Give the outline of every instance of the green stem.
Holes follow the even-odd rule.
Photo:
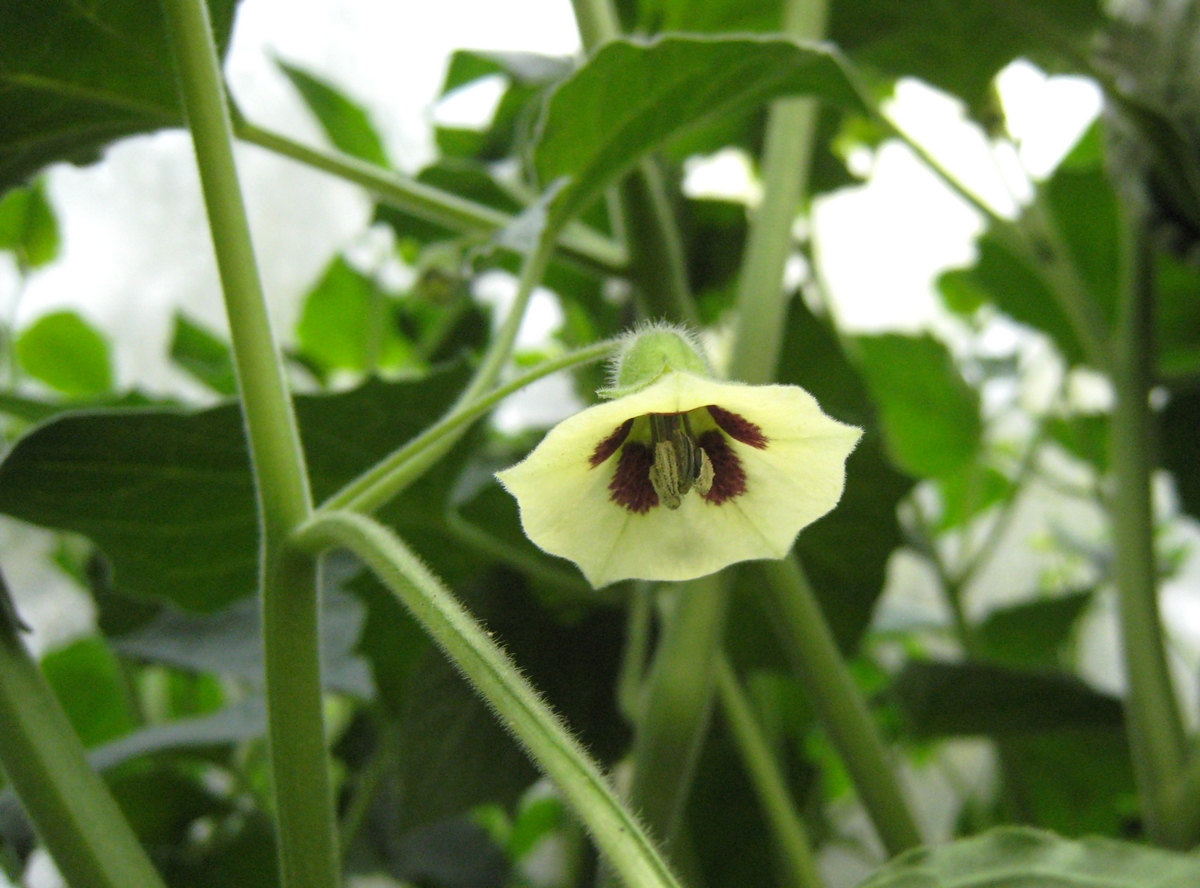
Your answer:
[[[648,581],[634,581],[627,610],[625,642],[617,689],[617,699],[620,712],[629,723],[636,725],[641,721],[644,708],[644,696],[643,691],[647,659],[650,648],[653,608],[654,587]]]
[[[792,226],[806,190],[819,105],[812,98],[792,98],[773,101],[769,113],[762,162],[764,186],[763,201],[752,218],[737,291],[738,333],[729,376],[755,385],[773,382],[786,323],[787,295],[783,291],[784,270],[792,245]],[[786,3],[784,29],[788,36],[819,41],[824,33],[828,7],[826,0]]]
[[[771,594],[762,597],[769,610],[770,620],[778,634],[809,699],[856,786],[860,798],[888,853],[894,855],[921,844],[921,836],[888,758],[884,743],[837,647],[810,584],[794,556],[763,563]]]
[[[6,775],[60,872],[71,885],[92,888],[164,888],[161,880],[102,779],[90,768],[80,741],[38,667],[27,652],[11,619],[0,617],[0,758]],[[8,597],[0,579],[0,596]]]
[[[778,854],[789,877],[788,884],[797,888],[821,888],[822,884],[806,829],[792,802],[785,776],[775,755],[769,745],[727,657],[722,652],[716,660],[716,687],[726,719],[730,726],[738,749],[772,831]]]
[[[368,517],[352,513],[320,513],[296,535],[296,544],[314,551],[330,546],[342,546],[354,552],[371,568],[411,612],[530,753],[536,764],[554,781],[628,886],[632,888],[678,888],[678,883],[634,817],[617,800],[595,764],[484,628],[459,604],[452,594],[394,534]]]
[[[1158,601],[1151,477],[1153,469],[1150,436],[1153,422],[1148,405],[1154,365],[1153,266],[1140,219],[1124,206],[1125,272],[1111,372],[1117,401],[1110,422],[1110,463],[1114,479],[1108,511],[1114,543],[1114,568],[1129,689],[1126,699],[1127,725],[1148,835],[1156,843],[1177,847],[1183,844],[1177,819],[1172,816],[1169,801],[1186,761],[1186,737],[1169,672]]]
[[[711,714],[715,661],[723,637],[728,596],[726,576],[719,574],[672,586],[674,600],[647,679],[641,719],[633,747],[633,776],[630,796],[633,807],[644,817],[651,830],[669,846],[676,837]]]
[[[460,397],[459,404],[448,415],[360,476],[320,506],[321,511],[341,509],[370,512],[380,507],[417,479],[424,470],[455,443],[472,423],[489,412],[504,399],[535,381],[560,370],[596,361],[606,357],[618,344],[618,340],[606,340],[542,363],[508,383],[469,403]],[[436,454],[433,461],[427,457],[430,453]]]
[[[315,560],[286,551],[290,533],[310,516],[312,508],[305,464],[281,358],[274,339],[259,276],[233,155],[231,125],[206,4],[201,0],[164,0],[183,101],[192,135],[226,306],[260,513],[262,612],[272,774],[278,830],[281,877],[284,888],[336,888],[341,878],[323,723],[318,640],[317,566]]]
[[[386,203],[413,214],[425,220],[468,235],[488,236],[508,226],[515,219],[508,214],[367,163],[351,156],[317,150],[255,125],[239,117],[235,121],[236,134],[240,139],[361,186]],[[585,265],[605,273],[620,274],[625,271],[627,255],[621,246],[591,229],[573,222],[562,233],[558,244],[565,254]]]

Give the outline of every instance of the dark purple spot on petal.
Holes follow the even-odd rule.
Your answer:
[[[722,434],[714,429],[701,435],[698,444],[707,455],[713,467],[714,476],[710,490],[704,495],[704,499],[711,504],[718,505],[745,493],[747,489],[747,480],[745,472],[738,457]]]
[[[630,442],[623,448],[616,471],[609,485],[610,497],[611,501],[637,514],[644,514],[659,504],[658,496],[650,480],[649,474],[653,461],[653,451],[648,446],[635,442]]]
[[[628,436],[633,425],[634,419],[628,419],[609,436],[598,444],[588,461],[592,468],[599,466],[615,453]]]
[[[758,425],[749,421],[740,415],[714,405],[708,405],[707,409],[711,417],[724,432],[739,442],[758,449],[766,449],[769,440]]]

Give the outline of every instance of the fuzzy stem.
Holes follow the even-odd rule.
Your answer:
[[[316,515],[296,536],[296,544],[315,552],[330,546],[342,546],[357,554],[404,604],[530,754],[533,760],[557,785],[626,884],[632,888],[680,888],[677,881],[632,814],[616,799],[596,765],[484,628],[480,626],[445,587],[391,531],[367,517],[342,511]]]
[[[716,686],[726,720],[730,726],[738,749],[773,834],[778,855],[789,876],[788,885],[797,888],[821,888],[822,884],[806,829],[792,802],[785,776],[775,755],[767,741],[732,667],[725,654],[721,653],[716,660]]]
[[[920,832],[905,799],[881,737],[841,655],[806,576],[794,556],[763,563],[772,594],[763,597],[770,619],[778,634],[809,699],[856,786],[862,803],[891,856],[921,844]]]
[[[281,358],[274,339],[259,276],[233,155],[231,126],[207,9],[203,0],[164,0],[183,102],[192,135],[231,331],[235,363],[255,481],[261,527],[261,576],[263,627],[271,761],[279,842],[281,877],[283,888],[335,888],[341,880],[323,723],[318,640],[317,568],[315,560],[286,551],[289,534],[311,514],[311,501],[304,459]]]

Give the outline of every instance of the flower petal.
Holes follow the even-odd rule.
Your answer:
[[[674,372],[641,392],[589,408],[557,425],[524,461],[496,476],[518,500],[526,536],[547,552],[574,560],[594,587],[624,579],[685,580],[711,573],[733,563],[751,559],[784,557],[800,529],[833,509],[842,493],[845,461],[862,432],[827,417],[808,393],[795,386],[747,386]],[[767,442],[765,449],[727,439],[747,475],[747,491],[716,506],[696,494],[685,495],[680,509],[653,508],[639,515],[611,501],[608,487],[618,462],[613,457],[592,468],[588,458],[628,419],[652,413],[679,413],[714,404],[760,427]]]

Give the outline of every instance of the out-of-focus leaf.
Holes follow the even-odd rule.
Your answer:
[[[469,160],[443,158],[424,168],[416,177],[418,181],[510,214],[520,213],[524,206],[500,185],[483,165]],[[422,244],[462,237],[460,233],[428,221],[397,207],[381,203],[376,207],[375,220],[389,225],[401,239],[410,239]]]
[[[1018,668],[1057,668],[1060,664],[1062,649],[1071,637],[1077,621],[1092,600],[1092,590],[1086,590],[1048,598],[1042,598],[992,611],[977,629],[977,640],[986,655],[997,662]]]
[[[110,560],[117,589],[132,594],[168,599],[188,610],[213,611],[250,592],[256,587],[258,554],[256,509],[239,408],[231,403],[195,413],[161,409],[66,415],[43,425],[17,443],[0,466],[0,511],[37,524],[90,536]],[[435,372],[421,381],[389,383],[374,380],[353,391],[337,395],[297,397],[296,405],[315,498],[322,499],[433,422],[460,391],[467,376],[462,369]],[[429,510],[418,503],[420,484],[406,493],[395,513],[404,526],[420,528],[428,522]]]
[[[777,380],[802,386],[816,398],[826,412],[837,419],[866,429],[865,435],[847,461],[846,486],[840,503],[832,512],[799,534],[796,549],[822,604],[827,619],[844,651],[853,651],[868,622],[884,583],[887,562],[893,550],[903,542],[896,514],[896,506],[912,487],[912,481],[892,468],[883,451],[883,440],[876,423],[873,406],[862,378],[845,357],[839,341],[798,297],[790,307]]]
[[[456,50],[451,57],[441,90],[442,97],[478,79],[498,74],[506,76],[520,84],[530,86],[543,86],[560,80],[572,70],[573,64],[569,58],[524,52],[485,51],[476,50]]]
[[[1070,674],[1042,671],[1027,671],[989,663],[916,660],[908,662],[889,690],[905,711],[913,733],[921,737],[1026,734],[1061,728],[1087,728],[1120,726],[1123,720],[1121,703],[1117,698],[1098,692]]]
[[[57,219],[46,195],[44,181],[40,179],[28,187],[11,189],[0,201],[0,250],[14,252],[19,268],[23,270],[34,269],[53,261],[59,253],[59,236]]]
[[[888,449],[895,464],[916,477],[941,477],[960,470],[978,453],[982,431],[978,394],[968,386],[944,345],[927,334],[920,337],[887,334],[854,339],[854,347],[860,369],[879,409]]]
[[[1179,260],[1167,252],[1159,252],[1157,259],[1156,288],[1155,297],[1157,358],[1159,371],[1168,376],[1185,376],[1200,377],[1200,270]]]
[[[33,3],[6,3],[0,6],[0,188],[1,193],[54,161],[93,162],[105,146],[119,138],[183,124],[175,74],[161,6],[157,3],[76,3],[69,0],[49,0]],[[210,0],[208,6],[219,51],[223,54],[231,32],[236,0]]]
[[[386,168],[390,166],[382,140],[364,109],[327,81],[295,65],[276,60],[277,64],[300,94],[316,118],[331,143],[341,151],[374,165]]]
[[[43,316],[18,336],[15,347],[18,359],[26,372],[55,389],[68,395],[82,397],[101,395],[109,391],[113,383],[109,346],[104,336],[74,312],[60,311]]]
[[[394,369],[413,360],[411,348],[401,335],[395,320],[394,300],[372,279],[353,268],[340,256],[332,260],[321,279],[306,298],[297,327],[298,348],[304,357],[314,362],[327,373],[340,370],[363,372],[376,368]]]
[[[186,846],[193,823],[202,818],[216,819],[231,812],[232,805],[229,799],[220,797],[209,790],[195,773],[190,773],[170,762],[162,759],[133,762],[112,771],[106,776],[110,787],[125,817],[142,843],[161,854]]]
[[[245,886],[249,888],[275,888],[278,884],[278,864],[276,859],[274,827],[269,816],[263,811],[255,811],[231,818],[230,829],[193,855],[174,859],[164,866],[164,876],[173,888],[228,888],[232,886]]]
[[[1107,470],[1108,452],[1108,417],[1104,415],[1078,415],[1065,418],[1053,418],[1046,423],[1046,430],[1052,439],[1074,456],[1094,466],[1101,475]]]
[[[1060,238],[1090,297],[1090,302],[1102,323],[1111,325],[1116,311],[1117,293],[1120,283],[1120,259],[1121,253],[1117,198],[1100,157],[1093,165],[1086,167],[1080,162],[1059,168],[1042,187],[1047,205]]]
[[[1182,509],[1194,518],[1200,519],[1200,433],[1200,389],[1172,391],[1170,400],[1159,416],[1160,439],[1159,444],[1163,466],[1172,472]]]
[[[989,885],[1023,888],[1186,888],[1200,881],[1200,859],[1196,855],[1167,851],[1138,844],[1098,838],[1069,841],[1048,832],[1024,827],[1002,827],[982,835],[931,848],[922,848],[904,853],[861,884],[859,888],[952,888]]]
[[[769,38],[669,36],[645,43],[621,40],[606,43],[584,65],[556,88],[548,103],[534,155],[534,164],[543,187],[564,176],[572,181],[558,201],[557,211],[567,216],[581,208],[639,158],[691,128],[735,109],[739,111],[782,95],[808,94],[845,107],[860,108],[862,103],[837,55],[825,47]]]
[[[1013,485],[1005,475],[990,467],[969,462],[956,471],[939,477],[939,487],[942,497],[942,512],[938,526],[943,531],[961,526],[1003,500],[1013,492]]]
[[[182,312],[175,312],[174,329],[169,355],[173,361],[197,380],[219,394],[229,396],[237,393],[237,383],[230,347],[205,328],[189,319]]]
[[[104,640],[98,637],[89,637],[47,654],[41,664],[44,674],[84,745],[91,747],[114,739],[133,729],[136,723],[126,691],[120,665]]]

